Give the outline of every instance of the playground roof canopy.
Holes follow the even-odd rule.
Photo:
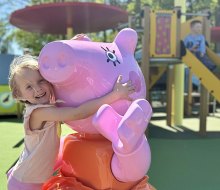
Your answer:
[[[75,34],[76,33],[85,33],[96,32],[108,29],[117,27],[118,24],[128,22],[128,13],[120,8],[104,4],[97,3],[83,2],[63,2],[59,3],[46,3],[32,6],[28,6],[22,9],[16,11],[12,13],[10,19],[10,23],[24,30],[31,32],[43,33],[54,34],[67,34],[67,27],[72,27]]]

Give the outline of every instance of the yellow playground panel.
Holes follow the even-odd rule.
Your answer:
[[[0,115],[16,115],[19,117],[21,117],[22,110],[23,106],[19,103],[16,102],[13,98],[10,90],[8,84],[8,76],[10,64],[13,59],[14,59],[14,55],[6,54],[0,54]]]
[[[8,85],[0,85],[0,115],[13,114],[17,114],[17,105],[14,99],[13,98],[9,88]]]
[[[177,12],[176,10],[166,11],[167,10],[153,11],[153,9],[150,13],[150,37],[151,35],[150,42],[150,57],[155,58],[159,57],[160,58],[171,58],[178,57],[178,54],[176,46],[177,35],[177,31],[176,29],[178,20],[177,16]]]

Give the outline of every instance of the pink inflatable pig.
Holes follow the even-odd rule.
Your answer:
[[[64,164],[61,170],[64,176],[73,176],[84,185],[93,189],[105,189],[110,188],[121,189],[131,189],[142,180],[150,167],[151,155],[148,143],[144,133],[152,114],[152,110],[150,104],[144,99],[146,96],[146,88],[143,75],[134,57],[134,53],[137,41],[137,33],[133,30],[128,28],[120,31],[112,43],[93,42],[86,38],[79,40],[68,40],[51,42],[44,47],[41,52],[39,58],[39,66],[42,76],[54,85],[56,99],[64,101],[57,106],[77,106],[89,100],[102,96],[112,90],[114,84],[119,75],[122,75],[124,82],[130,80],[135,86],[136,92],[131,95],[133,101],[123,100],[118,101],[110,105],[104,105],[98,110],[96,114],[88,118],[81,120],[66,122],[72,129],[78,132],[77,138],[82,138],[89,135],[94,137],[86,140],[91,144],[98,139],[94,136],[101,135],[105,137],[105,141],[110,144],[112,153],[109,157],[110,161],[108,166],[99,161],[104,157],[95,158],[98,164],[98,171],[87,176],[87,173],[79,174],[82,171],[77,171],[78,164],[75,158],[76,154],[72,154],[76,148],[75,144],[83,139],[74,140],[74,145],[69,148],[68,138],[64,144],[63,151],[63,158]],[[109,170],[114,179],[106,176],[105,167],[109,167]],[[98,175],[98,182],[90,182],[94,180],[92,175]],[[129,185],[121,187],[118,183],[129,184]],[[102,148],[97,148],[94,154],[97,156],[97,152]],[[81,152],[80,147],[77,152]]]

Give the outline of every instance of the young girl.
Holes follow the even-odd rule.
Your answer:
[[[112,91],[100,98],[86,102],[78,107],[64,107],[60,108],[55,106],[55,99],[52,85],[41,76],[39,72],[37,59],[29,55],[25,55],[19,57],[14,60],[10,67],[9,82],[13,97],[18,100],[25,103],[26,109],[24,115],[24,129],[25,133],[24,142],[24,149],[17,163],[8,173],[8,190],[40,190],[44,182],[51,177],[53,173],[53,169],[59,149],[59,143],[60,141],[58,132],[60,125],[60,121],[77,120],[86,118],[96,112],[100,106],[106,103],[109,104],[119,99],[129,99],[129,95],[135,91],[134,87],[129,80],[127,83],[121,84],[122,76],[119,76]]]

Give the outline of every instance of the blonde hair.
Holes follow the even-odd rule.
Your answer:
[[[38,62],[37,57],[36,57],[29,55],[21,55],[23,56],[16,57],[12,62],[10,66],[9,75],[9,86],[11,90],[13,98],[17,99],[20,95],[20,91],[15,79],[16,74],[20,74],[18,73],[24,68],[28,68],[30,69],[39,71],[38,64]]]

